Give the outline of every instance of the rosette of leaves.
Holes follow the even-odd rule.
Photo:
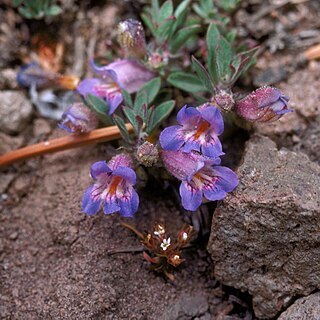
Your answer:
[[[130,146],[137,144],[138,140],[144,139],[154,131],[169,115],[173,111],[175,104],[174,100],[161,99],[157,96],[161,96],[160,92],[161,86],[161,79],[157,77],[145,84],[136,94],[134,100],[127,91],[123,90],[122,93],[124,98],[124,102],[122,106],[116,113],[111,116],[108,115],[109,111],[109,107],[105,100],[89,94],[86,98],[85,102],[92,110],[96,112],[101,121],[107,126],[112,125],[113,123],[117,125],[124,141]],[[133,128],[133,134],[130,134],[126,127],[126,122],[129,122]]]
[[[25,18],[30,19],[41,19],[45,17],[55,16],[60,14],[63,10],[57,5],[56,5],[54,0],[13,0],[12,2],[13,6],[18,8],[19,13]]]
[[[190,19],[189,14],[191,0],[183,0],[175,9],[171,0],[165,1],[160,7],[159,0],[151,0],[151,6],[146,6],[145,12],[140,15],[144,23],[149,30],[157,47],[164,48],[170,52],[170,54],[174,54],[178,52],[178,50],[185,46],[189,39],[199,33],[202,29],[200,25],[194,19]]]
[[[207,55],[207,60],[204,67],[194,56],[192,59],[192,67],[194,72],[193,74],[181,71],[171,73],[167,80],[174,86],[182,90],[193,93],[208,92],[212,95],[216,94],[218,89],[230,90],[239,77],[242,75],[255,63],[254,55],[257,50],[257,47],[246,51],[242,46],[237,47],[235,43],[235,33],[233,32],[222,34],[217,25],[211,23],[206,33]]]

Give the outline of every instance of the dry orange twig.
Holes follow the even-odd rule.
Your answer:
[[[114,140],[120,138],[120,134],[119,130],[117,126],[112,126],[106,128],[98,129],[91,131],[91,132],[79,135],[71,135],[60,138],[42,142],[37,144],[24,147],[10,152],[0,156],[0,167],[7,166],[16,162],[22,160],[37,156],[55,152],[84,146],[92,144]],[[131,125],[127,124],[126,126],[130,133],[133,129]]]
[[[320,44],[316,45],[310,48],[304,52],[304,54],[307,58],[309,60],[319,59],[320,57]]]

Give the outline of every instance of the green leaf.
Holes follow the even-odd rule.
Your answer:
[[[51,16],[55,16],[60,14],[62,11],[62,10],[59,6],[55,5],[50,6],[46,11],[46,14]]]
[[[203,19],[206,19],[207,17],[207,13],[197,4],[193,4],[192,9],[193,7],[193,9],[196,13],[197,15]]]
[[[136,120],[136,116],[133,110],[128,107],[123,107],[122,109],[126,117],[129,121],[133,127],[136,133],[138,133],[138,124]]]
[[[216,47],[216,51],[215,56],[219,74],[219,78],[223,80],[226,80],[230,78],[231,73],[230,66],[232,59],[232,50],[230,45],[225,38],[221,37]]]
[[[140,112],[144,104],[149,105],[150,105],[155,98],[159,92],[161,85],[161,81],[160,77],[158,77],[153,79],[147,83],[137,92],[135,101],[134,103],[134,107],[135,113],[140,115]]]
[[[189,37],[201,31],[201,29],[202,29],[200,25],[191,25],[193,26],[186,27],[179,30],[175,35],[170,43],[171,50],[169,50],[173,53],[174,53],[187,41]]]
[[[85,100],[87,104],[97,115],[102,122],[107,125],[111,125],[112,123],[111,117],[108,115],[109,111],[109,107],[106,102],[102,99],[90,94],[88,94]]]
[[[153,24],[152,22],[146,14],[142,13],[141,16],[141,18],[146,26],[152,34],[154,38],[157,34],[156,29]]]
[[[231,67],[233,70],[233,74],[232,78],[231,83],[235,83],[235,81],[251,67],[255,62],[254,54],[255,54],[258,49],[258,47],[257,47],[250,50],[243,52],[239,53],[236,57],[235,56],[232,62]]]
[[[153,111],[149,122],[147,126],[147,133],[151,133],[157,126],[161,124],[161,122],[165,120],[173,110],[175,105],[175,101],[174,100],[170,100],[163,103],[156,107]]]
[[[211,77],[211,78],[215,84],[218,84],[219,80],[219,76],[218,71],[216,68],[215,61],[215,53],[216,47],[218,44],[220,38],[220,34],[219,31],[215,25],[211,23],[209,26],[206,37],[207,46],[208,50],[208,70]]]
[[[190,92],[194,92],[205,91],[206,89],[199,80],[198,77],[192,74],[187,73],[183,72],[174,72],[168,77],[167,81],[174,86],[185,91]]]
[[[173,15],[173,5],[172,0],[168,0],[164,2],[160,9],[159,16],[159,22],[161,23],[163,21],[167,19]]]
[[[192,0],[185,0],[183,1],[179,4],[175,10],[174,15],[176,18],[178,20],[182,14],[183,15],[188,9],[189,5],[191,1]]]
[[[201,5],[204,11],[208,13],[214,11],[215,8],[214,7],[213,1],[211,0],[202,0],[201,3]]]
[[[28,19],[31,19],[37,17],[33,15],[32,12],[28,11],[30,10],[24,7],[20,7],[19,9],[19,13],[24,17]]]
[[[226,34],[226,38],[230,45],[233,45],[236,37],[236,33],[237,34],[235,30],[232,30]]]
[[[124,140],[129,143],[133,142],[132,141],[132,139],[131,139],[128,131],[125,124],[124,120],[120,117],[115,114],[114,113],[113,118],[115,123],[118,127],[121,135]]]
[[[133,103],[131,95],[125,90],[123,88],[122,93],[122,95],[124,99],[125,104],[130,107],[132,108],[133,107]]]
[[[169,38],[172,34],[173,31],[174,33],[173,26],[175,22],[175,18],[173,16],[172,18],[168,18],[156,31],[157,37],[161,43],[162,42],[163,42]]]
[[[186,19],[187,15],[189,11],[190,0],[184,0],[184,1],[180,3],[174,12],[174,17],[175,15],[176,20],[172,28],[172,34],[174,34],[176,30],[178,30],[183,26]]]
[[[211,93],[215,93],[215,89],[210,79],[210,76],[202,64],[193,56],[192,57],[192,65],[197,74],[198,77],[201,82],[206,89]]]
[[[20,5],[21,5],[24,0],[12,0],[12,5],[15,7],[19,6]]]
[[[151,9],[152,15],[152,17],[154,21],[158,23],[159,21],[159,9],[160,11],[159,5],[159,1],[157,0],[152,0],[151,6],[152,10]]]

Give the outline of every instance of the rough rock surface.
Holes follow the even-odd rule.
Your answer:
[[[32,105],[22,92],[14,91],[0,91],[0,102],[1,100],[0,109],[0,130],[6,133],[10,134],[19,132],[25,127],[29,120],[32,114]]]
[[[320,318],[320,292],[315,293],[309,296],[298,299],[293,305],[289,307],[286,311],[282,313],[278,319],[279,320],[319,320]]]
[[[290,146],[290,149],[294,151],[300,151],[306,154],[307,154],[310,159],[311,160],[320,164],[320,114],[315,120],[308,125],[308,127],[300,136],[296,136],[296,139],[293,145]]]
[[[160,319],[163,320],[185,320],[192,319],[196,317],[200,317],[205,319],[207,312],[209,308],[208,302],[206,297],[198,294],[198,295],[187,296],[185,295],[183,296],[168,307],[163,315]],[[209,318],[210,320],[210,313]]]
[[[291,152],[284,149],[278,151],[274,142],[268,138],[255,135],[249,141],[246,147],[243,163],[238,170],[240,184],[234,193],[229,195],[214,215],[208,249],[213,259],[215,276],[224,284],[238,288],[253,295],[253,303],[256,316],[263,319],[273,318],[296,295],[307,295],[320,286],[320,266],[319,262],[320,248],[320,167],[308,159],[304,154]]]

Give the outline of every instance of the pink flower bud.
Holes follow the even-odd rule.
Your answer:
[[[249,121],[258,122],[270,122],[275,121],[279,119],[285,114],[294,110],[288,109],[288,105],[289,97],[283,95],[281,91],[275,88],[271,87],[262,87],[253,92],[243,99],[236,102],[233,110],[241,117]]]
[[[98,124],[98,119],[96,114],[86,106],[81,103],[76,103],[69,106],[67,110],[63,113],[62,118],[58,126],[62,129],[67,131],[70,133],[83,133],[91,131],[97,128]]]
[[[127,19],[127,20],[120,22],[118,26],[118,41],[121,47],[125,50],[126,56],[130,56],[138,58],[143,58],[146,54],[146,48],[145,35],[144,30],[142,25],[139,21],[132,19]]]

